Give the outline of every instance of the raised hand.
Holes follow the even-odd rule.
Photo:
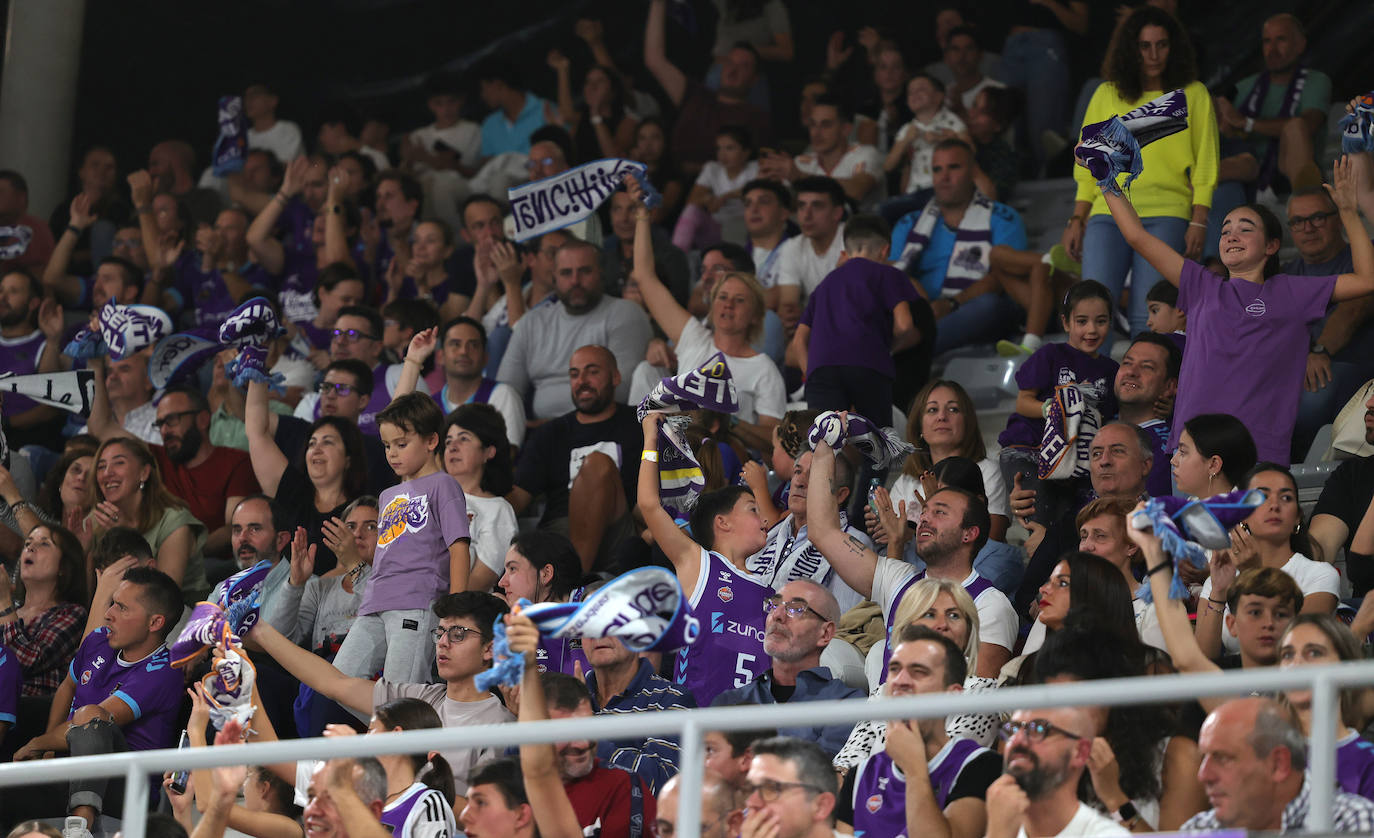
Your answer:
[[[523,265],[520,253],[514,244],[501,240],[493,240],[490,249],[490,260],[503,280],[514,274],[514,278],[517,282],[523,272]]]
[[[1093,739],[1088,761],[1088,767],[1093,788],[1098,798],[1111,811],[1118,809],[1130,800],[1120,788],[1120,767],[1115,754],[1107,740],[1097,736]]]
[[[297,527],[291,547],[289,583],[298,587],[305,584],[313,573],[317,546],[308,543],[306,531],[303,527]]]
[[[74,197],[69,208],[69,224],[83,230],[92,225],[97,218],[91,209],[92,201],[90,194],[83,192]]]
[[[286,167],[280,191],[284,196],[289,197],[295,196],[303,190],[307,174],[311,164],[309,158],[302,156],[294,159]]]
[[[826,61],[827,67],[832,70],[837,69],[847,61],[853,52],[853,47],[846,47],[844,33],[840,31],[834,31],[827,42]]]
[[[1333,174],[1332,183],[1323,185],[1340,212],[1358,212],[1358,195],[1357,180],[1351,155],[1344,155],[1333,163]]]
[[[550,68],[554,69],[557,73],[565,73],[569,71],[570,65],[570,60],[559,50],[555,48],[549,51],[546,58],[546,62]]]
[[[65,319],[62,306],[53,297],[46,297],[40,304],[38,312],[38,326],[45,337],[56,340],[61,338],[65,325]]]
[[[417,333],[413,336],[406,353],[405,360],[423,364],[424,360],[434,353],[438,340],[438,328],[434,327]]]
[[[575,24],[574,31],[575,35],[589,45],[600,43],[603,36],[603,25],[599,20],[589,19],[579,19]]]
[[[323,543],[336,555],[340,566],[355,564],[358,560],[357,551],[357,546],[352,534],[342,520],[337,517],[332,517],[323,521],[321,525]]]
[[[127,179],[131,192],[132,200],[136,209],[140,209],[150,206],[153,198],[153,186],[150,174],[145,170],[139,170],[128,174]]]

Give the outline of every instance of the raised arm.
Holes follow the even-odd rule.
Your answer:
[[[689,592],[695,589],[701,566],[701,547],[681,530],[661,504],[658,456],[658,429],[665,415],[655,410],[647,415],[642,424],[644,434],[643,451],[645,455],[653,452],[653,459],[642,455],[637,490],[638,508],[656,543],[671,562],[684,590]]]
[[[255,216],[246,233],[246,241],[254,257],[269,273],[280,274],[285,267],[285,253],[283,245],[272,235],[277,223],[290,200],[303,189],[304,180],[310,164],[307,158],[298,158],[289,163],[286,168],[281,187],[264,208]]]
[[[370,715],[373,709],[373,680],[347,676],[322,658],[293,643],[265,621],[259,620],[250,633],[250,639],[302,683],[346,707]]]
[[[575,124],[580,116],[574,104],[570,74],[570,60],[559,50],[555,48],[549,51],[546,59],[547,65],[555,71],[557,79],[557,94],[558,116],[565,127],[570,123]]]
[[[83,292],[83,285],[80,279],[68,274],[70,260],[81,234],[94,223],[95,217],[90,208],[90,196],[83,191],[72,200],[69,211],[69,225],[56,242],[53,253],[45,268],[41,279],[43,287],[53,293],[64,305],[73,306],[80,302]]]
[[[325,216],[325,229],[324,252],[326,265],[341,262],[357,267],[348,240],[344,214],[342,204],[343,199],[342,194],[343,185],[347,182],[348,176],[340,167],[334,166],[328,174],[328,190],[326,200],[321,209]]]
[[[275,495],[282,476],[288,464],[287,458],[275,441],[270,425],[270,414],[268,406],[268,387],[266,383],[252,380],[248,385],[244,409],[245,432],[248,438],[250,456],[255,476],[264,492],[271,496]]]
[[[1331,299],[1338,302],[1374,293],[1374,246],[1369,237],[1360,218],[1358,203],[1357,173],[1351,155],[1346,155],[1336,161],[1333,167],[1333,185],[1325,186],[1337,207],[1351,247],[1354,273],[1338,275]]]
[[[637,182],[627,176],[626,181],[627,190],[635,200],[635,221],[636,225],[633,249],[634,260],[631,275],[638,283],[649,313],[671,340],[677,341],[691,316],[689,312],[679,304],[658,276],[655,270],[650,210],[643,204],[643,193]]]
[[[547,743],[520,745],[519,753],[526,794],[534,814],[539,834],[545,838],[581,838],[583,832],[559,774],[554,745]],[[519,605],[506,617],[507,633],[511,651],[525,656],[524,676],[521,683],[518,722],[547,721],[549,717],[539,669],[535,664],[539,634],[531,621],[521,614]]]
[[[145,169],[128,174],[127,181],[130,187],[132,202],[137,214],[145,254],[149,264],[155,266],[162,264],[160,235],[153,212],[152,203],[154,196],[153,184],[149,173]]]
[[[1147,231],[1131,203],[1124,197],[1104,188],[1102,193],[1108,208],[1119,230],[1126,242],[1166,279],[1175,286],[1179,284],[1185,258],[1162,240]]]
[[[650,0],[645,26],[644,49],[644,62],[646,67],[658,81],[674,106],[680,106],[687,90],[687,80],[684,74],[667,58],[665,44],[666,0]]]
[[[407,348],[400,377],[392,395],[392,401],[415,390],[422,371],[424,361],[436,350],[438,328],[434,327],[415,334]]]
[[[816,488],[807,494],[807,519],[808,537],[821,552],[846,584],[867,598],[872,596],[873,580],[880,558],[859,539],[841,530],[838,510],[831,487],[833,483],[835,450],[821,441],[816,445],[812,457],[809,485]]]
[[[103,441],[110,438],[130,435],[114,418],[105,384],[106,367],[108,362],[105,357],[93,357],[87,362],[94,373],[93,380],[94,395],[91,404],[91,411],[88,417],[87,428],[90,433]]]

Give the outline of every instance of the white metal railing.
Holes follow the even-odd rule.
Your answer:
[[[687,777],[700,777],[703,767],[701,738],[705,732],[857,723],[863,719],[924,718],[1078,705],[1135,705],[1298,689],[1312,690],[1312,727],[1309,745],[1311,808],[1306,828],[1310,832],[1330,832],[1335,781],[1335,747],[1339,688],[1374,685],[1374,660],[1317,667],[1271,668],[1189,675],[1154,676],[1022,687],[974,693],[942,693],[875,701],[849,700],[608,715],[589,718],[425,730],[352,737],[300,739],[226,747],[154,750],[0,765],[0,787],[123,775],[126,781],[123,832],[126,838],[144,838],[150,775],[173,769],[202,769],[235,764],[258,764],[349,757],[583,740],[618,740],[677,734],[681,740],[680,772]],[[701,783],[686,782],[679,792],[678,834],[688,838],[699,836]]]

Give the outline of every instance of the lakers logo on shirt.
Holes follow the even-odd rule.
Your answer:
[[[422,494],[413,498],[404,494],[398,494],[390,501],[382,512],[378,528],[378,547],[385,547],[408,531],[414,532],[424,527],[428,519],[428,496]]]

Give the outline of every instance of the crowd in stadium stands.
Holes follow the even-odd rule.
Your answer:
[[[1359,660],[1373,629],[1374,446],[1374,173],[1369,154],[1326,155],[1328,111],[1355,96],[1308,62],[1303,21],[1287,13],[1235,27],[1262,52],[1262,69],[1224,92],[1202,86],[1197,48],[1173,0],[1124,3],[1103,30],[1087,0],[1010,2],[1004,43],[988,43],[980,15],[949,4],[934,13],[936,52],[917,55],[872,27],[831,37],[823,54],[800,54],[783,0],[717,0],[714,59],[700,79],[675,66],[666,47],[684,4],[646,0],[642,43],[608,44],[600,21],[585,18],[547,58],[557,88],[537,91],[501,59],[427,81],[430,122],[403,135],[345,105],[326,108],[313,136],[285,117],[270,83],[243,90],[248,149],[242,170],[219,178],[183,139],[157,141],[143,166],[99,146],[83,150],[76,194],[57,208],[30,206],[22,172],[0,170],[0,373],[24,375],[93,369],[95,397],[83,415],[6,393],[0,519],[0,759],[18,761],[174,747],[232,747],[242,742],[723,706],[839,699],[877,702],[864,723],[705,733],[705,777],[679,777],[679,743],[669,736],[170,772],[149,800],[151,836],[483,838],[674,836],[684,784],[700,784],[703,836],[1012,838],[1237,829],[1302,833],[1310,816],[1310,692],[1134,708],[1074,707],[903,721],[881,709],[887,697],[1003,689],[1016,685]],[[109,303],[160,306],[181,331],[211,327],[254,295],[270,300],[286,328],[266,357],[286,388],[234,384],[229,348],[156,388],[147,350],[119,360],[64,355],[71,334]],[[168,656],[190,609],[230,574],[269,561],[259,621],[243,638],[257,671],[252,723],[214,729],[205,696]],[[543,638],[518,602],[578,602],[614,575],[647,565],[674,572],[703,633],[679,653],[636,653],[617,638]],[[1075,165],[1069,216],[1022,218],[1017,183],[1067,171],[1078,131],[1176,89],[1187,99],[1187,124],[1142,150],[1143,172],[1123,197]],[[701,366],[723,352],[738,391],[738,413],[693,412],[687,434],[707,484],[686,522],[660,503],[658,414],[634,409],[660,379]],[[1208,495],[1258,488],[1264,500],[1202,569],[1183,568],[1189,599],[1169,599],[1171,562],[1156,535],[1127,523],[1142,500]],[[517,243],[507,190],[606,157],[645,163],[649,188],[630,178],[589,218]],[[8,835],[89,838],[119,829],[122,781],[85,779],[0,793]],[[1374,831],[1373,687],[1341,694],[1333,819],[1336,831]],[[1044,472],[1041,445],[1058,387],[1069,383],[1102,419],[1074,477]],[[916,450],[885,474],[851,447],[807,442],[814,418],[833,409],[893,426]],[[1006,425],[975,408],[971,383],[937,375],[956,349],[1013,359],[1018,393]],[[517,687],[478,689],[502,620],[509,649],[531,661]],[[1345,458],[1334,471],[1293,471],[1329,424]],[[780,117],[769,92],[800,77],[800,114]],[[1064,232],[1035,251],[1027,226]],[[1325,481],[1309,515],[1298,494]]]

